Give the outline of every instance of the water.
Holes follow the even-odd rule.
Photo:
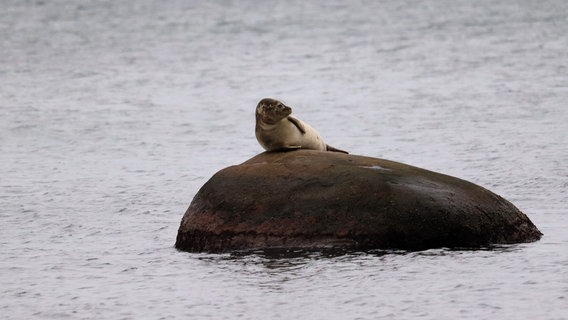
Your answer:
[[[567,214],[568,112],[568,3],[564,1],[364,1],[220,2],[158,1],[41,1],[1,0],[0,21],[0,226],[0,318],[7,319],[237,319],[568,319],[568,221]],[[213,173],[229,165],[240,163],[262,151],[253,134],[255,102],[266,96],[279,98],[294,107],[295,115],[318,129],[331,145],[359,154],[399,161],[467,179],[488,188],[511,201],[530,217],[545,235],[539,242],[474,251],[430,250],[421,252],[319,253],[226,255],[188,254],[172,248],[181,218],[195,193]]]

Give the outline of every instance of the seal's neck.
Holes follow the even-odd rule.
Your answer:
[[[256,115],[256,122],[258,123],[262,123],[266,125],[275,125],[287,117],[287,115],[270,114],[266,113],[264,114],[257,112]]]
[[[269,131],[274,129],[278,126],[278,122],[273,124],[262,121],[257,120],[256,124],[257,128],[259,128],[265,131]]]

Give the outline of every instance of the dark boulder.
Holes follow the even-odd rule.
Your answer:
[[[175,246],[181,250],[193,252],[220,252],[278,247],[283,248],[402,249],[417,250],[441,247],[481,247],[493,244],[505,244],[537,241],[543,235],[528,218],[511,203],[488,190],[469,182],[450,176],[387,160],[330,152],[299,150],[287,152],[264,152],[239,165],[228,167],[218,172],[199,190],[182,219]]]

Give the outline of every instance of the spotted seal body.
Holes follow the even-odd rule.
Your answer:
[[[256,126],[255,131],[256,137],[261,146],[268,151],[299,149],[307,149],[323,151],[330,151],[348,153],[348,152],[332,147],[326,144],[323,139],[315,129],[302,121],[291,116],[292,109],[276,99],[266,98],[260,101],[256,108]]]

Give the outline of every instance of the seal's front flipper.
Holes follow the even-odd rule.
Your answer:
[[[288,116],[287,119],[291,122],[299,129],[302,134],[305,134],[306,132],[304,125],[301,122],[301,121],[291,116]]]
[[[293,145],[289,146],[285,146],[281,149],[288,150],[293,150],[300,149],[303,147],[296,145]]]
[[[340,149],[338,149],[326,144],[326,151],[338,152],[342,153],[349,154],[348,152]]]

